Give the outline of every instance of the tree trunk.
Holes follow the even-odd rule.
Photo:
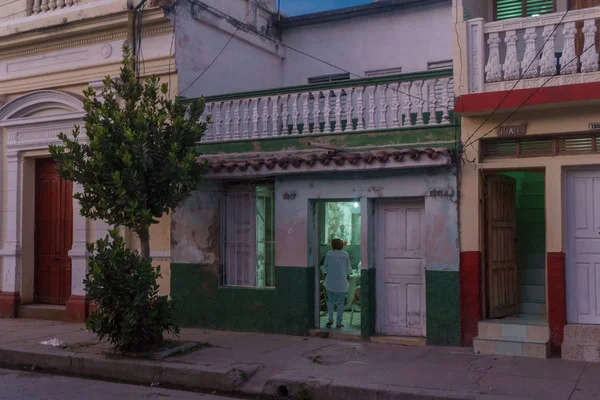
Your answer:
[[[145,259],[149,259],[150,257],[150,240],[149,229],[146,228],[145,230],[139,233],[140,243],[141,256]]]

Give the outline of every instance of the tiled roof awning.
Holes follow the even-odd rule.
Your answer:
[[[250,175],[263,174],[321,172],[349,170],[375,170],[393,168],[423,167],[441,165],[447,165],[452,161],[448,149],[437,149],[427,148],[425,149],[386,150],[361,152],[342,152],[338,151],[290,153],[248,155],[212,156],[204,156],[200,158],[201,161],[206,160],[209,167],[209,175]]]

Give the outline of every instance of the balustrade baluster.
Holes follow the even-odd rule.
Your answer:
[[[259,113],[258,111],[260,98],[256,98],[253,103],[254,103],[252,111],[252,133],[251,137],[255,139],[259,137],[258,133]],[[248,103],[252,103],[252,99],[250,99]]]
[[[411,82],[402,82],[400,86],[401,87],[400,91],[402,92],[403,96],[403,109],[404,119],[402,122],[402,127],[407,127],[412,126],[411,108],[412,104],[412,100],[410,90],[411,92]]]
[[[300,113],[299,112],[298,104],[299,94],[293,94],[292,96],[291,94],[292,100],[292,111],[291,115],[292,123],[292,129],[291,134],[294,135],[298,135],[299,133],[298,125],[299,117]]]
[[[342,110],[343,112],[341,100],[342,95],[342,91],[341,89],[337,89],[334,93],[336,98],[335,103],[335,111],[334,109],[335,117],[335,127],[334,132],[338,133],[343,131],[342,130]]]
[[[49,9],[51,10],[55,10],[57,6],[57,1],[55,0],[50,0],[49,3]]]
[[[392,97],[391,108],[392,112],[391,117],[391,125],[394,129],[400,126],[400,120],[401,116],[400,113],[399,90],[399,83],[391,83]]]
[[[267,97],[263,99],[262,120],[262,136],[264,137],[268,137],[269,135],[269,131],[268,127],[269,123],[269,102],[271,98],[272,97]]]
[[[65,4],[67,7],[71,7],[74,3],[74,0],[65,0]]]
[[[520,76],[520,68],[517,56],[517,43],[518,39],[517,35],[516,30],[510,30],[506,32],[504,40],[506,44],[506,54],[505,61],[502,68],[504,73],[504,80],[517,80]]]
[[[249,128],[250,120],[250,100],[247,99],[242,101],[243,107],[243,115],[242,136],[244,138],[250,138],[250,126]]]
[[[501,41],[498,33],[491,33],[488,38],[487,43],[489,47],[488,54],[489,52],[488,60],[487,64],[485,68],[486,78],[486,82],[497,82],[502,80],[502,66],[500,60],[499,45]]]
[[[282,129],[281,134],[285,135],[289,134],[288,120],[289,116],[288,105],[289,99],[289,95],[285,95],[283,96],[282,97]]]
[[[559,60],[560,64],[560,74],[563,75],[573,74],[577,73],[578,67],[578,57],[576,56],[575,45],[575,37],[577,33],[576,22],[569,22],[565,24],[563,30],[564,42],[563,53]]]
[[[541,57],[540,62],[540,76],[551,76],[555,75],[557,71],[555,49],[555,41],[556,33],[554,25],[549,25],[544,27],[543,33],[542,35],[544,39],[545,44],[543,48]]]
[[[48,4],[49,0],[42,0],[41,7],[41,12],[47,12],[49,10],[49,6]]]
[[[523,73],[523,78],[534,78],[538,76],[539,62],[537,55],[536,47],[537,33],[536,28],[527,28],[524,35],[524,38],[526,42],[525,52],[523,60],[521,66]]]
[[[581,70],[583,73],[594,72],[598,72],[599,55],[598,55],[595,43],[595,35],[597,31],[595,20],[584,20],[584,26],[582,30],[584,37],[584,43],[583,47],[584,51],[580,58],[581,62]]]
[[[276,96],[273,100],[272,114],[271,121],[272,125],[271,136],[277,136],[279,133],[279,104],[280,96]]]
[[[416,100],[415,98],[416,103],[417,115],[415,125],[420,126],[424,125],[423,111],[424,103],[422,90],[424,81],[420,80],[414,82],[416,93]]]
[[[236,140],[241,138],[240,131],[240,124],[241,120],[240,115],[241,100],[236,100],[234,104],[234,111],[233,124],[234,122],[233,129],[233,139]]]
[[[205,107],[204,116],[203,114],[203,119],[207,124],[207,128],[205,132],[205,136],[204,137],[205,141],[212,141],[214,137],[213,130],[214,126],[210,118],[212,110],[212,103],[208,103]]]
[[[451,122],[449,118],[449,113],[450,97],[449,86],[450,78],[441,78],[440,82],[442,86],[441,105],[442,109],[442,117],[441,124],[450,124]]]
[[[65,7],[65,0],[57,0],[57,9],[61,9]]]
[[[302,134],[306,134],[310,133],[309,126],[309,116],[310,112],[309,107],[309,99],[311,95],[310,93],[304,93],[306,94],[302,94],[303,103],[302,110],[302,122],[303,126],[302,130]]]
[[[320,100],[321,92],[317,91],[316,93],[313,93],[314,102],[313,105],[313,128],[312,133],[319,133],[321,132],[320,127]]]
[[[214,121],[214,127],[215,139],[220,141],[221,137],[221,127],[222,119],[221,112],[222,102],[217,102],[219,103],[214,103],[213,109]]]
[[[379,128],[384,129],[388,127],[387,118],[388,105],[387,102],[387,94],[388,84],[379,86],[380,91],[379,106]]]
[[[323,93],[325,99],[323,112],[325,124],[324,129],[324,133],[332,133],[331,120],[331,103],[330,105],[331,97],[331,91],[326,89]]]
[[[37,14],[40,13],[41,9],[41,0],[33,0],[32,11],[33,14]]]
[[[357,118],[357,126],[356,130],[359,131],[364,130],[365,125],[364,106],[363,93],[364,95],[364,87],[359,87],[355,89],[357,96],[356,110]]]
[[[428,102],[429,118],[428,125],[438,125],[437,119],[436,106],[437,105],[436,86],[437,81],[434,79],[428,81]]]
[[[376,86],[370,86],[367,88],[368,102],[368,117],[369,121],[368,122],[367,129],[372,130],[376,128],[375,119],[375,115],[377,107],[375,101],[375,94]]]
[[[227,139],[231,139],[231,132],[230,128],[231,122],[231,109],[232,101],[227,101],[225,104],[225,113],[224,126],[225,138]]]
[[[346,98],[345,108],[346,124],[344,131],[353,131],[354,127],[352,115],[353,111],[353,106],[352,99],[354,88],[349,88],[345,90]]]

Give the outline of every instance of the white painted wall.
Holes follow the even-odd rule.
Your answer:
[[[452,37],[451,4],[440,4],[431,6],[415,8],[332,22],[286,29],[282,34],[284,43],[364,77],[365,71],[402,67],[402,73],[426,71],[428,62],[452,60]],[[283,71],[283,86],[306,84],[309,77],[343,72],[288,49]]]

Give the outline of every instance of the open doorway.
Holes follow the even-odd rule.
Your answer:
[[[361,335],[361,311],[360,294],[361,272],[361,221],[360,204],[358,200],[348,200],[344,201],[316,201],[318,242],[317,254],[318,264],[317,282],[319,295],[319,299],[317,303],[318,321],[318,328],[335,330],[343,333]],[[344,244],[343,250],[348,253],[352,272],[348,277],[348,289],[345,297],[342,322],[344,326],[340,329],[334,324],[330,327],[326,326],[329,319],[328,310],[328,297],[325,282],[326,275],[322,269],[326,255],[332,249],[331,244],[333,239],[341,239]],[[337,306],[335,307],[334,321],[337,316]]]
[[[491,319],[511,317],[527,320],[543,322],[547,320],[546,313],[545,262],[546,246],[545,217],[545,177],[542,171],[515,171],[490,174],[485,175],[484,203],[485,279],[485,309],[487,317]]]

